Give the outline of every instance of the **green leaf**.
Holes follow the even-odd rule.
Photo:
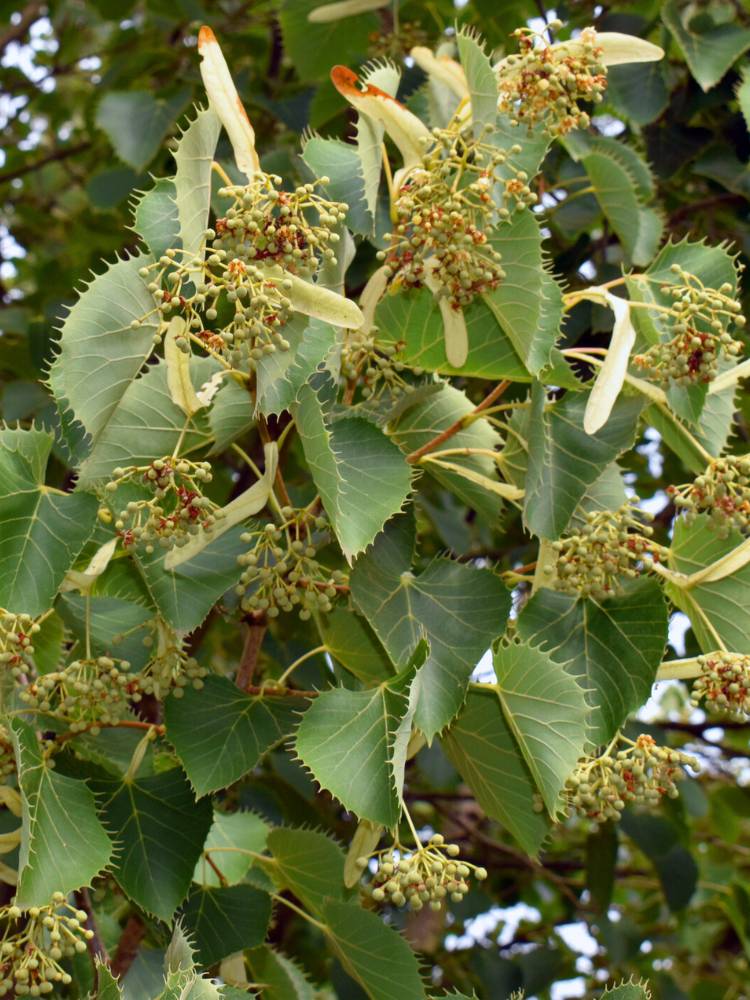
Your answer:
[[[158,260],[169,249],[177,246],[179,239],[179,223],[175,184],[171,178],[159,178],[147,192],[139,192],[135,200],[133,210],[135,231],[141,236],[153,257]]]
[[[62,656],[65,637],[65,626],[62,618],[57,612],[53,611],[40,623],[40,631],[34,635],[34,664],[39,674],[45,674],[57,669]]]
[[[546,270],[547,263],[542,250],[542,237],[534,213],[529,209],[515,213],[509,223],[501,224],[490,239],[493,248],[502,255],[502,265],[506,275],[497,289],[482,297],[529,372],[536,375],[550,363],[552,349],[559,335],[562,318],[562,293],[557,283]]]
[[[583,429],[583,419],[587,398],[586,394],[568,394],[558,403],[547,403],[543,385],[535,384],[532,391],[532,403],[529,426],[529,447],[524,516],[528,529],[538,537],[556,539],[565,531],[577,506],[608,464],[632,445],[636,433],[637,419],[643,404],[642,399],[620,396],[606,424],[594,435],[588,435]]]
[[[186,423],[185,412],[172,401],[168,385],[168,366],[162,359],[150,366],[143,375],[127,385],[80,470],[80,481],[85,484],[108,478],[117,466],[147,465],[154,459],[172,454]],[[190,419],[181,449],[182,455],[206,447],[212,438],[206,411],[202,408]],[[199,389],[219,367],[213,359],[193,357],[190,361],[190,373],[194,388]]]
[[[194,869],[212,822],[212,810],[209,800],[197,803],[181,769],[175,769],[134,779],[126,775],[122,781],[97,780],[90,782],[99,799],[103,820],[117,834],[119,849],[113,869],[113,875],[125,894],[144,910],[167,922],[171,921],[175,911],[188,894]]]
[[[647,982],[637,982],[631,981],[606,989],[601,995],[601,1000],[607,997],[612,998],[612,1000],[651,1000],[652,995],[649,990]]]
[[[264,983],[264,1000],[314,1000],[315,991],[295,963],[282,954],[266,946],[246,951],[245,956],[249,970],[254,981]]]
[[[296,735],[296,752],[321,787],[336,797],[348,811],[392,829],[400,819],[405,759],[405,747],[409,739],[414,708],[401,682],[384,682],[373,689],[358,691],[336,688],[321,692],[304,714]]]
[[[329,615],[321,615],[320,622],[321,639],[330,655],[352,674],[366,685],[374,684],[392,677],[395,671],[383,647],[364,618],[355,612],[341,606],[336,606]]]
[[[96,966],[96,978],[97,986],[96,993],[91,995],[90,1000],[123,1000],[123,995],[119,984],[119,980],[114,977],[108,965],[97,959]]]
[[[182,698],[169,697],[165,706],[166,735],[174,747],[198,796],[229,786],[249,772],[264,754],[291,732],[294,717],[293,708],[288,699],[247,695],[226,678],[212,675],[206,678],[203,690],[187,688]]]
[[[671,584],[666,585],[668,596],[690,619],[698,642],[704,652],[710,652],[723,645],[733,652],[750,653],[750,562],[731,575],[713,582],[702,582],[686,590]],[[683,517],[676,520],[670,552],[670,567],[689,575],[711,564],[741,544],[744,539],[739,532],[732,530],[726,538],[720,538],[707,515],[699,515],[689,524]]]
[[[298,315],[285,326],[284,335],[290,343],[290,349],[265,356],[256,365],[258,387],[257,406],[264,415],[277,414],[292,408],[300,389],[323,363],[338,340],[335,329],[323,321]]]
[[[209,107],[197,110],[195,117],[183,131],[178,141],[174,156],[176,167],[174,182],[178,214],[180,242],[187,260],[196,257],[202,248],[209,218],[212,165],[221,128],[221,124],[215,112]]]
[[[94,444],[104,430],[127,388],[136,377],[153,349],[154,339],[160,321],[154,316],[154,300],[138,270],[152,261],[150,256],[134,255],[118,261],[93,279],[70,310],[61,329],[60,352],[50,370],[50,386],[61,407],[68,407]],[[133,321],[140,325],[131,329]]]
[[[750,133],[750,68],[744,66],[740,71],[740,81],[737,86],[736,91],[736,96],[745,121],[746,128]]]
[[[653,197],[656,192],[655,180],[649,165],[634,148],[617,139],[576,131],[567,138],[565,144],[572,157],[577,161],[585,160],[586,156],[592,153],[602,153],[607,157],[616,161],[626,170],[632,180],[634,191],[640,200],[646,201]],[[643,73],[644,64],[639,64],[640,73]],[[647,65],[658,66],[658,62]]]
[[[260,945],[265,938],[271,915],[271,900],[268,894],[252,886],[241,884],[227,887],[193,887],[181,911],[182,920],[195,945],[197,962],[205,966],[210,966],[236,952]]]
[[[501,823],[530,855],[536,855],[549,831],[550,825],[545,813],[534,809],[534,798],[537,788],[501,708],[499,700],[493,691],[473,688],[469,691],[463,711],[440,741],[449,758],[472,790],[478,802],[487,815]]]
[[[503,631],[510,608],[510,595],[500,579],[489,571],[443,559],[436,559],[417,577],[411,570],[415,538],[414,523],[409,515],[392,520],[369,551],[357,560],[351,574],[350,585],[354,602],[367,619],[395,664],[406,663],[424,636],[429,642],[429,656],[417,674],[418,698],[414,723],[430,740],[448,724],[461,706],[471,673],[496,636]]]
[[[376,914],[354,905],[329,900],[322,909],[326,934],[333,950],[348,973],[362,988],[370,1000],[418,1000],[426,995],[420,976],[416,957],[406,942],[395,930],[386,926]]]
[[[493,663],[497,681],[490,686],[500,701],[505,719],[518,744],[520,750],[551,817],[556,819],[560,811],[560,793],[587,745],[587,718],[589,710],[585,700],[585,691],[567,669],[542,650],[523,641],[501,642],[494,647]]]
[[[652,862],[660,880],[666,901],[672,912],[684,909],[690,901],[696,889],[699,871],[695,859],[681,842],[681,831],[675,823],[665,817],[628,810],[622,816],[621,827]]]
[[[631,583],[623,594],[600,602],[541,588],[531,598],[517,621],[520,636],[536,645],[544,645],[556,661],[567,663],[567,669],[581,680],[583,687],[589,692],[592,708],[589,720],[592,741],[598,745],[608,742],[629,715],[648,699],[667,640],[668,613],[661,587],[655,580],[647,578]]]
[[[48,766],[32,726],[18,718],[12,718],[9,723],[14,746],[22,804],[22,837],[18,863],[19,877],[15,901],[22,908],[47,905],[55,892],[69,893],[87,885],[108,866],[112,858],[113,846],[107,833],[97,817],[94,797],[85,782],[57,773]]]
[[[240,438],[254,426],[253,407],[251,397],[244,385],[232,378],[228,378],[216,394],[208,415],[210,431],[215,440],[208,454],[219,454],[228,448],[232,442]]]
[[[189,91],[181,90],[167,100],[156,99],[149,91],[109,91],[99,103],[96,114],[96,125],[107,134],[115,151],[121,160],[139,171],[149,164],[156,154],[178,115],[183,109],[189,97]]]
[[[662,225],[651,209],[645,209],[639,200],[637,180],[623,163],[622,159],[603,149],[584,155],[582,161],[594,189],[594,194],[604,214],[621,243],[628,258],[636,265],[644,266],[650,262],[658,248],[662,231]]]
[[[471,113],[474,132],[477,136],[481,135],[486,124],[494,126],[497,115],[498,90],[496,77],[489,58],[485,51],[484,44],[475,32],[462,26],[457,32],[456,39],[460,61],[465,73],[471,98]]]
[[[240,537],[244,530],[242,525],[237,525],[205,546],[201,551],[172,571],[164,568],[164,550],[156,550],[150,555],[139,549],[133,552],[132,557],[155,605],[168,623],[179,632],[188,632],[200,625],[212,607],[228,588],[236,584],[241,572],[236,557],[248,548]]]
[[[281,9],[279,17],[283,38],[285,53],[291,61],[300,80],[317,82],[326,77],[331,68],[346,54],[346,62],[357,64],[357,56],[365,57],[369,49],[371,35],[378,30],[379,22],[375,13],[364,13],[357,16],[321,23],[308,22],[307,14],[321,3],[317,0],[286,0]]]
[[[95,595],[89,597],[89,636],[93,655],[108,655],[129,661],[133,669],[141,669],[147,662],[150,654],[143,640],[152,635],[154,612],[152,608],[132,600]],[[60,597],[57,607],[66,625],[79,644],[79,648],[85,648],[87,611],[85,598],[81,594],[65,593]]]
[[[443,374],[492,379],[506,378],[515,381],[530,382],[530,375],[507,335],[483,298],[476,298],[470,306],[464,309],[469,345],[467,360],[460,370],[453,367],[446,360],[443,320],[437,302],[430,291],[424,288],[419,290],[386,294],[377,306],[376,319],[380,339],[385,343],[405,342],[405,346],[395,357],[407,365]]]
[[[328,177],[330,182],[322,187],[329,199],[345,203],[348,207],[346,223],[355,234],[370,235],[373,228],[373,213],[374,205],[368,208],[361,156],[357,146],[334,139],[327,139],[314,136],[304,141],[301,157],[316,177]],[[378,144],[378,169],[382,162],[382,153]],[[362,129],[360,115],[360,137]]]
[[[704,91],[710,90],[722,79],[737,58],[750,48],[750,29],[742,27],[737,23],[714,24],[710,19],[710,13],[698,19],[690,7],[682,13],[676,0],[668,0],[661,8],[662,19],[682,51],[691,72]]]
[[[618,847],[617,825],[611,823],[606,823],[589,833],[586,840],[586,885],[597,911],[601,914],[607,914],[611,902],[614,886]]]
[[[437,391],[409,406],[407,397],[405,409],[396,417],[389,420],[388,434],[408,456],[454,423],[470,414],[475,408],[464,392],[444,382]],[[490,523],[497,519],[502,506],[500,498],[456,473],[431,463],[427,468],[433,478]],[[494,451],[501,443],[500,435],[486,419],[474,419],[446,442],[445,448],[478,448]],[[451,462],[492,479],[496,478],[496,465],[492,458],[482,455],[450,455]]]
[[[669,102],[669,91],[666,84],[663,66],[659,62],[608,66],[608,85],[606,95],[607,102],[612,104],[617,112],[636,125],[645,125],[651,123],[663,113]]]
[[[98,503],[94,496],[82,493],[62,494],[44,487],[45,471],[53,443],[53,436],[44,430],[0,429],[0,607],[36,616],[49,609],[64,578],[94,528]]]
[[[400,509],[411,491],[411,470],[400,451],[377,427],[360,418],[349,417],[331,422],[326,419],[320,399],[311,386],[304,386],[299,393],[299,403],[295,410],[295,420],[307,462],[345,556],[350,560],[370,544],[388,519]]]
[[[312,913],[319,913],[328,899],[342,900],[344,896],[344,869],[345,855],[339,846],[329,837],[317,831],[277,827],[268,835],[268,847],[274,862],[266,867],[277,886],[290,890]]]
[[[214,811],[213,821],[203,848],[204,852],[215,849],[212,858],[220,869],[227,884],[232,885],[242,881],[255,861],[246,851],[260,853],[265,849],[269,826],[262,818],[251,812],[240,811],[229,813]],[[192,881],[205,886],[219,887],[221,883],[215,871],[202,856],[196,864]],[[229,848],[226,852],[221,848]]]

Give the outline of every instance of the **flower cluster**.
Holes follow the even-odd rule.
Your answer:
[[[10,669],[14,676],[18,677],[33,667],[33,658],[34,648],[32,642],[32,636],[40,630],[40,626],[34,622],[31,616],[24,614],[15,614],[0,608],[0,663]]]
[[[374,59],[386,58],[400,61],[403,57],[408,56],[413,47],[427,45],[429,35],[418,21],[400,21],[398,29],[390,32],[380,31],[372,32],[368,39],[368,55]]]
[[[49,672],[33,680],[19,691],[19,698],[31,708],[65,721],[73,732],[86,730],[97,724],[111,724],[127,715],[129,700],[137,689],[137,675],[131,674],[129,662],[105,656],[77,659],[60,670]]]
[[[654,529],[642,523],[651,516],[636,507],[639,498],[632,498],[617,511],[604,511],[588,513],[580,531],[554,543],[557,554],[557,573],[560,590],[601,599],[618,593],[622,578],[633,578],[639,575],[640,564],[649,558],[658,559],[658,547],[650,539]]]
[[[391,241],[388,250],[379,252],[378,258],[384,261],[390,275],[409,288],[434,283],[456,309],[468,305],[475,296],[496,288],[504,277],[500,255],[489,242],[488,232],[498,217],[509,214],[507,209],[497,210],[492,196],[497,183],[520,204],[531,204],[537,199],[529,188],[527,175],[521,170],[505,181],[498,180],[496,168],[508,162],[508,152],[467,136],[457,128],[433,129],[434,143],[425,152],[421,166],[410,172],[396,195],[393,207],[396,223],[394,231],[385,237]],[[521,150],[514,146],[511,153]]]
[[[181,698],[188,685],[200,690],[203,686],[203,678],[210,672],[186,653],[184,640],[179,637],[176,632],[161,619],[156,619],[155,624],[156,647],[149,661],[140,673],[136,675],[137,687],[133,692],[132,701],[139,702],[143,694],[152,695],[161,700],[171,692],[175,698]],[[154,636],[149,636],[143,642],[149,646],[154,646]]]
[[[93,936],[93,931],[85,928],[87,913],[70,906],[62,892],[55,892],[50,903],[40,907],[32,907],[25,911],[14,905],[0,907],[0,922],[5,926],[0,944],[0,997],[43,996],[51,994],[57,987],[72,983],[72,977],[60,966],[60,961],[86,951],[88,942]]]
[[[707,706],[742,720],[750,716],[750,655],[720,651],[698,657],[701,672],[694,682],[691,695],[692,704],[697,705],[704,699]]]
[[[597,33],[591,26],[583,30],[574,47],[547,44],[542,34],[524,26],[513,33],[518,41],[519,53],[503,60],[498,71],[499,109],[510,115],[515,124],[522,123],[531,127],[540,122],[553,135],[564,135],[576,128],[587,128],[590,123],[589,115],[580,107],[581,103],[600,103],[607,85],[606,69],[601,62],[602,49],[597,45]],[[561,22],[555,21],[548,26],[553,30],[561,28]]]
[[[470,889],[468,880],[471,876],[480,881],[487,878],[487,870],[458,859],[460,850],[457,844],[445,843],[442,834],[434,834],[427,844],[418,843],[417,848],[406,850],[388,848],[373,854],[378,866],[368,887],[373,900],[380,903],[387,902],[398,907],[407,905],[414,910],[421,910],[427,903],[432,910],[440,910],[447,898],[459,903]],[[357,858],[357,866],[363,870],[369,866],[369,857]]]
[[[98,515],[106,523],[114,522],[115,529],[126,547],[142,543],[147,553],[153,552],[156,545],[168,549],[186,544],[190,537],[202,529],[210,529],[220,515],[219,507],[202,493],[202,485],[212,482],[211,467],[207,462],[192,462],[182,458],[166,457],[155,461],[146,466],[134,466],[114,469],[112,480],[106,484],[104,492],[114,494],[122,487],[130,484],[148,488],[154,496],[130,500],[120,512],[114,512],[104,503]]]
[[[664,796],[675,798],[678,794],[677,783],[685,778],[684,767],[699,768],[698,760],[680,751],[657,745],[649,734],[641,734],[634,742],[619,733],[600,756],[583,759],[568,780],[565,791],[567,801],[572,811],[597,823],[619,819],[626,806],[636,804],[655,807]]]
[[[173,313],[184,317],[187,330],[195,342],[220,355],[237,368],[250,368],[265,355],[290,349],[283,328],[295,312],[290,292],[295,275],[308,278],[316,273],[322,261],[335,262],[335,247],[341,237],[335,230],[345,220],[347,205],[329,201],[316,192],[316,186],[329,183],[326,177],[288,191],[280,190],[281,177],[259,172],[250,185],[223,187],[218,194],[233,201],[228,209],[205,234],[205,258],[177,263],[177,251],[171,249],[155,264],[141,269],[142,277],[151,276],[151,269],[157,269],[149,285],[164,318]],[[196,269],[202,274],[193,291]]]
[[[308,620],[315,611],[329,612],[345,577],[339,570],[330,571],[319,563],[316,557],[321,533],[327,532],[328,523],[325,517],[306,508],[296,509],[284,506],[281,511],[284,522],[278,525],[270,522],[256,530],[244,533],[241,540],[253,544],[249,551],[237,559],[244,568],[236,593],[242,597],[241,606],[246,612],[263,611],[272,618],[298,607],[300,620]]]
[[[402,375],[407,366],[395,359],[404,346],[402,341],[393,344],[378,342],[375,329],[368,331],[349,331],[342,349],[341,362],[341,376],[349,382],[362,382],[362,396],[366,399],[379,397],[383,392],[387,392],[393,397],[398,397],[411,388]],[[420,374],[422,370],[416,369],[414,374]]]
[[[743,344],[732,337],[729,328],[733,323],[738,329],[745,326],[745,317],[740,313],[741,305],[733,296],[733,286],[729,283],[723,284],[718,290],[706,287],[700,279],[676,263],[670,268],[677,278],[676,283],[661,286],[662,293],[672,298],[673,302],[668,310],[671,339],[654,345],[633,360],[652,378],[665,384],[687,385],[710,382],[716,376],[721,353],[735,357],[743,351]]]
[[[5,726],[0,725],[0,784],[4,783],[5,779],[16,772],[16,767],[15,754],[10,734]]]
[[[666,491],[673,499],[675,506],[690,518],[699,513],[707,513],[719,534],[725,537],[733,527],[746,534],[750,527],[750,456],[726,456],[712,461],[704,473],[696,478],[692,483],[681,486],[669,486]]]

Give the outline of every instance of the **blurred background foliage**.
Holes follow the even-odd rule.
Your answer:
[[[302,175],[297,145],[304,129],[351,138],[352,115],[327,79],[330,67],[388,55],[403,64],[402,99],[421,87],[424,77],[405,57],[412,45],[448,40],[456,22],[474,24],[500,55],[513,28],[546,15],[567,21],[565,32],[588,24],[645,36],[666,48],[664,63],[615,68],[594,125],[603,135],[621,137],[651,164],[667,236],[729,241],[745,261],[750,254],[750,137],[737,91],[750,76],[750,8],[744,0],[596,3],[572,0],[549,10],[532,0],[432,0],[400,3],[396,23],[391,7],[321,26],[308,23],[307,14],[318,0],[60,0],[56,2],[0,3],[0,417],[6,421],[53,423],[53,406],[41,380],[54,351],[57,324],[77,285],[104,258],[135,245],[129,206],[135,193],[172,169],[168,141],[202,92],[196,50],[198,25],[208,22],[219,37],[256,130],[265,168]],[[408,798],[420,820],[440,822],[450,837],[469,838],[492,877],[446,917],[429,911],[406,918],[406,934],[451,984],[484,997],[503,997],[514,988],[541,997],[589,996],[599,980],[636,973],[650,978],[655,998],[705,1000],[750,997],[750,749],[744,724],[716,726],[690,709],[680,685],[658,692],[647,717],[658,739],[697,750],[708,763],[708,777],[686,784],[681,798],[656,815],[633,815],[588,837],[577,826],[561,832],[538,862],[522,855],[482,815],[438,750],[420,754],[420,770],[409,775]],[[572,288],[606,280],[620,273],[617,242],[574,162],[558,145],[547,158],[541,180],[554,271]],[[280,753],[248,791],[248,804],[275,820],[333,827],[348,842],[354,824]],[[431,523],[421,525],[423,555],[442,549],[492,556],[505,568],[525,560],[527,542],[519,520],[508,519],[496,538],[480,523],[443,537],[437,508]],[[684,476],[655,434],[628,459],[638,491],[666,523],[672,515],[662,489]],[[356,1000],[355,987],[313,950],[304,926],[280,913],[273,936],[320,979],[331,981],[340,1000]],[[571,312],[564,337],[570,343],[606,344],[610,315],[585,303]],[[750,403],[742,396],[732,451],[748,451]],[[233,637],[219,627],[209,638],[218,655],[234,656]],[[675,617],[673,655],[698,651]],[[352,295],[373,251],[349,272]],[[54,471],[62,482],[67,474],[62,462]]]

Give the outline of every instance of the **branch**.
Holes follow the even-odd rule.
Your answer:
[[[488,408],[504,393],[511,383],[507,380],[503,380],[496,386],[474,410],[458,419],[433,438],[407,456],[407,462],[413,464],[419,461],[422,457],[435,449],[467,426],[475,415]]]
[[[24,37],[31,26],[39,17],[42,13],[44,9],[44,4],[40,2],[29,2],[22,11],[19,21],[0,36],[0,54],[2,54],[7,46],[12,42],[17,41]]]
[[[50,163],[66,159],[87,149],[93,144],[89,140],[73,146],[60,148],[53,151],[38,160],[24,165],[18,168],[0,173],[0,185],[21,177],[42,168]]]
[[[90,896],[88,889],[84,887],[74,893],[77,906],[87,914],[86,927],[93,932],[93,937],[87,940],[87,945],[92,961],[92,966],[96,971],[96,957],[108,965],[110,961],[109,956],[100,935],[93,911]]]
[[[121,936],[111,966],[111,973],[117,978],[124,976],[137,956],[141,942],[146,933],[146,927],[138,915],[132,914],[128,919]]]
[[[236,678],[236,686],[244,691],[249,692],[252,685],[252,681],[263,641],[267,628],[267,620],[264,612],[260,612],[249,615],[248,629]]]

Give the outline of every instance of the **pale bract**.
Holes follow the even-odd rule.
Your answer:
[[[410,50],[410,55],[415,62],[429,77],[441,83],[450,89],[454,95],[461,99],[470,98],[470,93],[464,70],[460,63],[446,54],[436,53],[424,46],[415,46]]]
[[[193,386],[190,373],[190,354],[180,349],[177,343],[178,338],[185,337],[186,323],[182,317],[172,317],[164,338],[164,351],[167,368],[167,384],[172,402],[180,408],[188,418],[206,405],[198,395]]]
[[[390,0],[338,0],[338,2],[324,4],[314,9],[308,13],[308,21],[312,23],[326,23],[350,17],[362,13],[370,12],[390,5]]]
[[[618,297],[603,288],[592,288],[587,290],[586,298],[611,308],[615,316],[615,321],[607,356],[597,375],[588,399],[583,422],[584,430],[589,434],[594,434],[606,424],[624,383],[630,356],[636,337],[636,333],[630,317],[630,306],[627,300]]]
[[[596,45],[600,52],[599,61],[606,67],[631,63],[660,61],[664,56],[664,50],[654,44],[636,36],[618,32],[602,32],[596,34]],[[573,56],[581,56],[585,51],[583,42],[578,37],[557,43],[549,47],[551,52],[567,53]],[[502,73],[512,68],[514,57],[510,56],[503,59],[494,65],[495,72]]]
[[[202,58],[201,71],[210,105],[214,109],[230,139],[238,169],[247,176],[251,184],[263,173],[255,145],[255,133],[236,89],[220,46],[212,30],[204,25],[199,33],[199,51]],[[358,328],[362,322],[362,315],[356,304],[325,288],[302,279],[292,273],[277,267],[268,269],[272,277],[279,277],[292,284],[287,290],[294,308],[305,315],[323,320],[335,326]]]
[[[431,132],[423,122],[396,99],[372,84],[366,84],[361,90],[358,75],[345,66],[338,65],[331,70],[331,78],[335,87],[357,111],[374,119],[382,125],[399,150],[403,160],[403,167],[394,174],[394,186],[397,191],[407,173],[421,163],[425,148],[432,140]]]

